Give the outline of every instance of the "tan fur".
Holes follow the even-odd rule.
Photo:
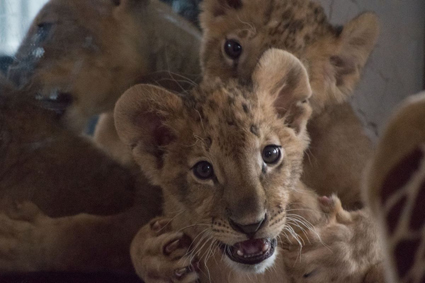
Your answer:
[[[161,200],[155,188],[147,183],[142,177],[134,174],[106,156],[87,138],[79,136],[63,128],[56,114],[43,108],[44,104],[33,99],[33,93],[17,91],[0,81],[0,173],[0,209],[3,213],[0,217],[0,272],[72,270],[89,271],[111,270],[130,271],[131,267],[128,247],[132,238],[140,226],[145,224],[161,211]],[[13,203],[32,202],[30,206],[25,205],[14,208]]]
[[[320,205],[326,216],[326,220],[315,224],[314,230],[298,231],[298,238],[294,238],[287,244],[284,237],[283,250],[283,261],[287,270],[289,282],[367,282],[371,283],[384,282],[384,270],[382,264],[382,254],[376,229],[367,209],[349,212],[343,209],[339,199],[334,195],[329,198],[323,197],[319,198]],[[303,244],[302,250],[296,242]],[[300,224],[294,223],[295,229]]]
[[[195,78],[201,73],[198,60],[200,34],[197,29],[172,12],[168,6],[158,1],[138,0],[121,0],[118,6],[113,0],[50,0],[39,13],[32,24],[16,55],[17,59],[8,75],[20,88],[30,84],[32,89],[38,86],[39,97],[50,98],[58,94],[70,94],[73,102],[67,109],[63,118],[70,128],[81,131],[91,116],[112,110],[117,99],[131,85],[144,80],[144,76],[154,73],[159,81],[165,78],[156,72],[177,73],[184,77]],[[41,57],[34,56],[37,52],[43,52]]]
[[[132,206],[136,195],[135,177],[127,170],[108,158],[92,144],[88,138],[78,136],[62,128],[54,113],[44,109],[31,99],[25,98],[30,94],[12,91],[1,94],[0,114],[1,134],[0,152],[2,157],[0,169],[0,199],[9,198],[18,201],[31,201],[35,203],[46,213],[51,216],[59,216],[70,215],[83,212],[97,214],[114,214]]]
[[[425,129],[424,125],[425,115],[425,92],[407,99],[392,117],[378,145],[376,154],[371,164],[365,188],[365,195],[374,214],[374,218],[380,225],[381,235],[384,239],[385,247],[387,278],[388,282],[424,282],[425,274],[424,250],[425,240],[424,234],[425,228],[424,222],[425,216],[424,208],[425,178],[424,159],[425,146]]]
[[[317,200],[316,195],[299,182],[303,153],[309,143],[305,129],[310,113],[310,108],[306,100],[311,92],[306,71],[295,57],[281,50],[272,49],[263,54],[252,76],[253,87],[242,86],[231,80],[224,85],[220,80],[206,80],[187,96],[179,96],[157,87],[146,85],[134,86],[119,99],[115,110],[116,126],[120,137],[132,150],[135,160],[153,183],[162,187],[164,194],[164,212],[167,219],[156,219],[139,231],[131,246],[131,255],[137,273],[147,282],[193,282],[200,277],[201,281],[222,282],[245,282],[250,279],[256,282],[324,282],[345,279],[349,282],[361,282],[370,268],[380,260],[377,238],[366,212],[348,212],[342,209],[339,199],[335,197],[323,208]],[[231,246],[251,238],[234,227],[231,221],[247,225],[257,222],[267,214],[265,224],[252,236],[256,239],[282,237],[277,259],[272,257],[256,265],[245,265],[230,260],[219,247],[224,244]],[[282,145],[283,158],[273,165],[266,165],[262,160],[261,151],[268,144]],[[214,169],[214,177],[204,180],[197,178],[194,169],[201,160],[209,161]],[[304,241],[305,245],[302,251],[304,261],[298,264],[299,242],[291,237],[302,238],[303,228],[311,242]],[[313,267],[319,270],[310,278],[304,279]],[[317,227],[318,238],[309,230]],[[189,235],[195,241],[191,244],[185,235]]]
[[[201,60],[205,75],[224,79],[237,77],[244,82],[248,81],[258,60],[265,50],[272,47],[289,51],[300,59],[308,70],[313,93],[311,100],[314,116],[308,130],[312,133],[311,148],[304,164],[306,171],[303,181],[308,185],[313,187],[321,194],[327,193],[331,190],[341,196],[344,205],[351,208],[358,206],[361,201],[359,188],[362,169],[372,151],[371,143],[363,132],[361,124],[346,101],[351,94],[360,77],[361,72],[375,44],[378,32],[377,17],[371,13],[365,13],[347,23],[341,30],[330,25],[321,7],[317,4],[308,0],[295,1],[289,0],[206,0],[203,4],[203,11],[200,17],[204,35],[201,54]],[[227,39],[237,40],[243,46],[241,55],[237,60],[233,60],[224,53],[224,44]],[[353,147],[360,155],[353,156]]]
[[[100,115],[98,122],[95,129],[94,135],[94,139],[97,144],[112,158],[120,163],[131,167],[135,167],[132,155],[128,148],[123,144],[119,138],[115,129],[115,124],[114,120],[113,113],[109,112]]]

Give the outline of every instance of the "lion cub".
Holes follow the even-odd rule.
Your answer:
[[[49,0],[37,15],[15,55],[16,59],[9,71],[9,78],[19,87],[30,85],[32,89],[37,88],[39,98],[54,103],[61,104],[63,113],[61,120],[71,129],[80,133],[91,116],[112,111],[117,100],[124,91],[134,84],[149,81],[171,81],[169,73],[175,74],[181,81],[183,77],[197,78],[200,73],[198,54],[201,34],[198,29],[174,13],[171,8],[157,0]]]
[[[281,282],[291,274],[285,267],[285,251],[278,246],[279,239],[287,232],[294,236],[296,232],[291,226],[294,213],[305,219],[309,225],[317,225],[327,220],[314,193],[305,188],[299,180],[302,172],[303,153],[310,142],[305,128],[311,111],[308,101],[311,91],[306,70],[298,59],[286,51],[271,49],[264,53],[252,76],[253,86],[242,86],[233,80],[226,83],[206,77],[200,87],[194,89],[189,96],[181,96],[155,86],[139,85],[128,90],[117,103],[115,110],[116,125],[119,136],[131,148],[134,157],[152,183],[162,187],[164,195],[164,215],[169,219],[158,219],[141,229],[131,245],[131,255],[137,273],[147,282],[193,282],[199,279],[206,282],[243,282],[250,278],[257,282]]]
[[[312,187],[320,194],[327,195],[338,193],[345,207],[358,207],[361,202],[360,188],[362,171],[365,163],[372,155],[372,144],[364,133],[362,125],[347,101],[360,78],[361,73],[376,42],[379,30],[377,17],[372,13],[364,13],[342,26],[334,26],[330,24],[320,4],[309,0],[203,0],[200,20],[203,31],[201,62],[204,73],[209,76],[216,76],[222,79],[237,78],[243,82],[249,82],[258,60],[264,52],[270,48],[277,48],[285,50],[293,54],[302,61],[308,72],[313,95],[310,100],[313,110],[312,119],[308,126],[311,142],[304,164],[303,182]]]

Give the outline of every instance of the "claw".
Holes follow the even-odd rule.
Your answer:
[[[176,277],[179,278],[183,277],[184,275],[190,271],[190,267],[185,267],[183,268],[174,270],[176,271],[174,272]]]
[[[330,198],[326,196],[321,196],[323,197],[319,197],[319,200],[322,205],[327,206],[331,206],[333,203],[333,198]]]
[[[178,239],[165,246],[164,253],[167,255],[171,254],[174,251],[180,246],[180,239]]]
[[[151,229],[156,232],[157,232],[162,228],[159,222],[160,221],[155,221],[155,222],[151,224]]]

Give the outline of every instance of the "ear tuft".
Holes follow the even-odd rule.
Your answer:
[[[307,71],[300,61],[293,55],[285,51],[277,49],[269,49],[261,57],[252,77],[254,85],[258,94],[268,96],[263,99],[272,99],[275,107],[278,114],[285,118],[289,125],[299,134],[304,132],[306,124],[311,114],[311,109],[308,102],[312,92]]]
[[[367,12],[360,15],[353,19],[344,26],[341,36],[346,41],[347,46],[351,46],[357,48],[365,49],[366,52],[371,50],[375,44],[379,33],[379,22],[378,18],[376,14],[372,12]]]

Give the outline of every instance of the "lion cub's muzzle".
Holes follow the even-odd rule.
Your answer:
[[[245,234],[249,239],[245,241],[239,242],[233,245],[222,245],[223,250],[229,258],[233,261],[244,264],[253,265],[258,264],[270,257],[274,254],[275,248],[277,243],[276,239],[266,238],[255,238],[256,235],[260,230],[267,222],[267,215],[265,215],[263,219],[255,223],[244,225],[240,224],[229,218],[228,221],[232,229],[238,232]]]

